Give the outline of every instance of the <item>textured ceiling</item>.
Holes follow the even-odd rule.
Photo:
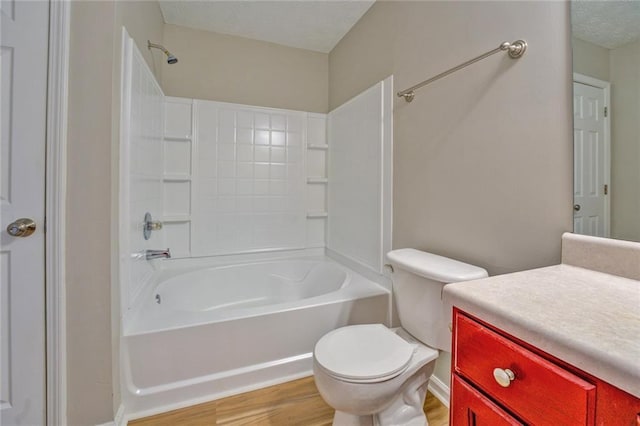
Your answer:
[[[166,23],[276,43],[283,45],[328,53],[373,4],[375,0],[325,1],[304,0],[290,1],[272,1],[268,0],[252,1],[219,1],[215,0],[201,1],[192,1],[160,0],[160,6]]]
[[[575,37],[594,44],[611,49],[619,47],[625,44],[640,40],[640,0],[619,1],[615,0],[596,1],[590,0],[573,0],[571,4],[572,12],[572,30]]]

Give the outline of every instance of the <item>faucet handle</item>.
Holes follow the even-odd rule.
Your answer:
[[[146,223],[146,229],[152,231],[156,231],[161,230],[163,226],[162,222],[158,221],[152,221]]]
[[[145,240],[148,240],[151,236],[151,231],[156,231],[162,229],[162,222],[158,221],[153,221],[151,214],[147,212],[144,217],[143,228],[143,235]]]

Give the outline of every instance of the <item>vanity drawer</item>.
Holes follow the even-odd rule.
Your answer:
[[[454,368],[457,373],[470,380],[478,387],[526,422],[538,425],[592,425],[595,405],[595,386],[524,348],[518,344],[500,335],[466,316],[457,313],[455,317],[454,337],[455,341]],[[505,387],[500,385],[494,375],[494,369],[502,369]],[[508,370],[514,374],[515,378],[509,382]]]

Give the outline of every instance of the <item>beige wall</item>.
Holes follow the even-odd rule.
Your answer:
[[[561,233],[572,230],[572,143],[570,31],[568,2],[377,2],[329,55],[330,104],[331,109],[388,75],[394,73],[396,90],[403,89],[494,47],[503,41],[525,38],[530,45],[525,57],[515,61],[504,55],[494,56],[420,90],[411,104],[396,98],[394,116],[394,248],[413,247],[459,259],[485,268],[493,275],[559,263]]]
[[[611,117],[612,121],[611,132],[611,237],[629,240],[640,241],[640,96],[640,41],[617,48],[611,51]]]
[[[167,67],[165,55],[157,49],[151,50],[147,48],[147,41],[162,44],[164,21],[158,2],[146,0],[134,1],[128,0],[126,1],[117,1],[116,12],[115,33],[117,44],[114,54],[114,60],[118,62],[118,68],[120,61],[120,50],[121,44],[120,29],[124,26],[131,37],[135,42],[147,63],[158,81],[161,82],[163,69]]]
[[[118,208],[111,198],[113,184],[117,179],[117,146],[119,123],[119,104],[121,25],[127,25],[152,68],[156,53],[153,58],[140,43],[148,38],[162,40],[162,19],[157,2],[90,2],[74,1],[71,5],[71,13],[68,146],[67,229],[67,333],[68,425],[97,425],[114,419],[114,407],[119,406],[118,359],[118,299],[112,288],[116,262],[108,256],[110,242],[115,243],[112,212]]]
[[[164,42],[167,48],[178,57],[179,62],[163,70],[162,83],[166,95],[307,111],[325,113],[328,108],[328,54],[321,53],[238,37],[219,34],[172,25],[165,25]]]
[[[420,90],[412,104],[396,99],[394,115],[394,247],[409,246],[433,250],[479,264],[495,274],[550,264],[559,261],[561,232],[572,229],[572,173],[571,62],[567,4],[554,2],[377,2],[330,54],[330,107],[335,107],[388,74],[394,73],[396,89],[403,89],[495,46],[505,39],[527,38],[529,49],[523,58],[515,61],[504,55],[494,56]]]
[[[610,66],[609,49],[572,37],[573,63],[573,71],[578,73],[605,81],[609,81],[610,77],[610,73],[609,66]]]
[[[113,30],[115,13],[115,4],[103,2],[73,2],[71,9],[71,30],[70,39],[67,210],[67,283],[67,378],[68,424],[73,426],[103,423],[113,418],[112,404],[110,296],[110,258],[102,254],[109,253],[110,231],[110,165],[111,145],[112,53],[114,46]]]

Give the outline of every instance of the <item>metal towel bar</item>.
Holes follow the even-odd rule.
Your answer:
[[[517,40],[512,43],[506,42],[501,43],[499,47],[485,53],[461,64],[424,81],[397,93],[397,97],[404,97],[405,101],[410,102],[415,98],[415,90],[419,89],[433,82],[449,75],[461,69],[501,51],[507,51],[509,56],[514,59],[522,57],[527,49],[527,43],[523,40]]]

